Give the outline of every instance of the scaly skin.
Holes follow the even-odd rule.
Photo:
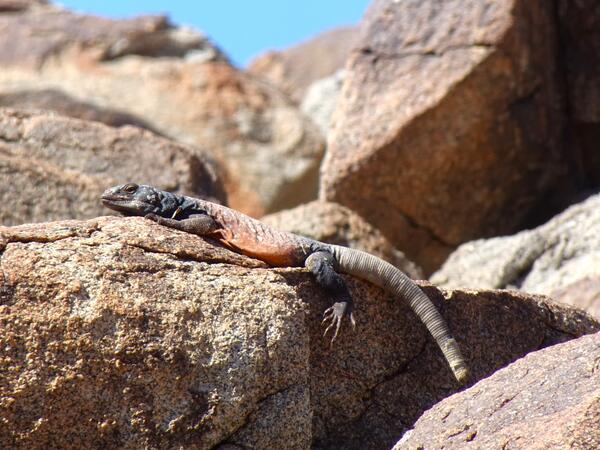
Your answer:
[[[396,296],[404,297],[431,333],[443,352],[457,380],[462,383],[468,379],[468,369],[459,349],[444,320],[430,300],[416,284],[394,266],[370,254],[339,246],[327,244],[290,233],[276,230],[235,210],[204,200],[177,195],[148,186],[130,183],[106,189],[101,198],[104,205],[123,214],[143,216],[162,225],[198,235],[212,237],[228,248],[278,267],[292,267],[305,266],[314,276],[316,281],[327,290],[334,300],[333,305],[325,311],[323,323],[328,323],[324,335],[333,330],[332,342],[336,339],[343,319],[346,315],[354,327],[353,302],[344,280],[336,271],[340,271],[370,281]]]

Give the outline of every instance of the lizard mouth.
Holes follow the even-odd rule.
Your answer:
[[[155,208],[150,205],[140,201],[116,194],[106,194],[101,196],[101,201],[104,206],[108,208],[126,215],[143,215],[152,212]]]

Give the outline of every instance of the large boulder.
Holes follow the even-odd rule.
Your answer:
[[[307,204],[266,216],[261,219],[266,224],[275,228],[308,237],[323,242],[358,249],[375,255],[389,262],[403,271],[413,278],[423,278],[423,271],[392,245],[380,232],[350,209],[335,203],[319,201],[314,201]]]
[[[211,152],[228,171],[226,182],[232,206],[255,215],[296,205],[316,198],[318,170],[325,143],[317,127],[298,110],[285,95],[276,88],[234,68],[220,51],[198,32],[182,27],[173,27],[163,16],[143,16],[122,21],[73,13],[50,5],[44,5],[15,13],[0,13],[0,93],[54,89],[62,91],[77,101],[133,115],[161,134]]]
[[[408,449],[475,449],[508,448],[538,449],[561,448],[594,450],[600,448],[600,332],[533,353],[501,370],[467,390],[442,401],[424,414],[416,423],[413,430],[405,434],[393,450]]]
[[[133,181],[151,184],[165,189],[225,201],[225,195],[216,164],[205,154],[196,149],[168,140],[136,127],[116,128],[48,113],[22,112],[0,108],[0,172],[2,180],[0,187],[0,223],[5,225],[71,218],[92,218],[108,211],[99,202],[99,196],[108,186]]]
[[[130,125],[148,129],[158,134],[157,130],[153,129],[150,125],[143,120],[130,114],[109,108],[103,108],[91,103],[78,100],[62,91],[51,89],[15,91],[5,93],[0,93],[0,107],[20,110],[33,111],[39,110],[56,112],[63,115],[90,121],[98,121],[110,126],[118,127],[126,125]]]
[[[577,166],[590,186],[600,187],[600,153],[597,146],[600,141],[600,25],[600,4],[595,0],[558,0],[557,7],[561,35],[559,41],[564,73],[564,79],[567,85],[567,110],[569,117],[569,139],[570,149],[577,157]]]
[[[84,59],[88,62],[113,60],[128,55],[136,55],[152,57],[182,57],[190,54],[207,59],[226,60],[226,58],[206,37],[190,29],[171,26],[165,16],[140,16],[129,19],[119,20],[73,13],[43,1],[18,2],[18,7],[12,10],[0,7],[0,34],[6,38],[0,47],[0,60],[4,66],[29,66],[33,69],[52,62],[60,64],[60,59]]]
[[[343,204],[358,212],[384,233],[396,246],[427,271],[435,270],[456,245],[475,238],[511,232],[538,218],[536,208],[542,205],[547,209],[571,193],[570,166],[561,147],[564,126],[563,107],[563,82],[557,66],[557,33],[554,4],[543,0],[375,0],[363,20],[360,40],[346,67],[347,73],[328,140],[327,154],[322,167],[321,198]]]
[[[345,66],[346,60],[358,40],[359,26],[346,26],[332,29],[321,33],[314,37],[289,48],[278,51],[269,51],[255,58],[248,66],[248,71],[263,78],[267,79],[282,89],[297,103],[301,102],[310,86],[316,81],[330,76]]]
[[[247,283],[250,268],[264,265],[209,244],[195,236],[179,235],[171,230],[150,226],[140,217],[123,224],[116,218],[85,222],[62,222],[46,225],[23,227],[3,234],[9,241],[2,255],[3,272],[0,313],[2,340],[0,444],[2,448],[58,448],[65,447],[105,448],[176,447],[211,448],[228,438],[235,442],[237,429],[260,448],[308,448],[310,433],[307,342],[302,338],[305,328],[301,302],[277,274],[263,271],[262,282]],[[272,423],[276,434],[266,433],[266,426],[253,433],[256,424]]]
[[[269,269],[262,262],[237,255],[199,237],[165,228],[142,218],[101,218],[84,222],[70,221],[0,228],[0,448],[55,448],[64,446],[106,448],[172,447],[211,448],[219,444],[245,448],[328,448],[371,449],[390,448],[427,408],[459,389],[439,351],[408,307],[366,283],[347,277],[351,291],[356,298],[357,330],[351,333],[347,323],[333,348],[322,336],[320,316],[331,301],[302,268]],[[474,382],[529,352],[599,329],[597,323],[578,310],[554,304],[544,298],[503,291],[440,291],[430,285],[422,286],[446,317],[469,362]]]
[[[439,285],[450,288],[465,287],[485,289],[496,288],[509,288],[544,294],[581,308],[600,318],[600,233],[600,195],[594,195],[583,202],[573,206],[540,227],[510,236],[478,240],[463,244],[449,257],[440,270],[431,276],[431,281]]]

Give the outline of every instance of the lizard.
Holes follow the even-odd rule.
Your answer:
[[[469,371],[456,341],[452,336],[444,319],[429,298],[408,276],[391,264],[371,254],[358,250],[322,242],[291,233],[277,230],[236,210],[209,201],[176,194],[145,185],[128,183],[108,188],[100,198],[104,206],[128,216],[142,216],[163,226],[214,239],[228,249],[261,260],[273,267],[305,267],[333,299],[333,303],[323,314],[323,324],[327,325],[324,336],[332,329],[331,344],[336,340],[343,320],[346,316],[355,328],[353,301],[346,283],[340,272],[369,281],[395,296],[404,298],[429,331],[442,351],[457,381],[462,384],[467,380]]]

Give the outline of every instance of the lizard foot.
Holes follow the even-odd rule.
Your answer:
[[[348,302],[342,302],[335,302],[331,307],[324,311],[322,325],[329,323],[323,334],[324,338],[330,330],[334,328],[333,336],[330,343],[332,346],[336,339],[344,316],[349,316],[352,327],[355,329],[356,324],[353,313]]]

